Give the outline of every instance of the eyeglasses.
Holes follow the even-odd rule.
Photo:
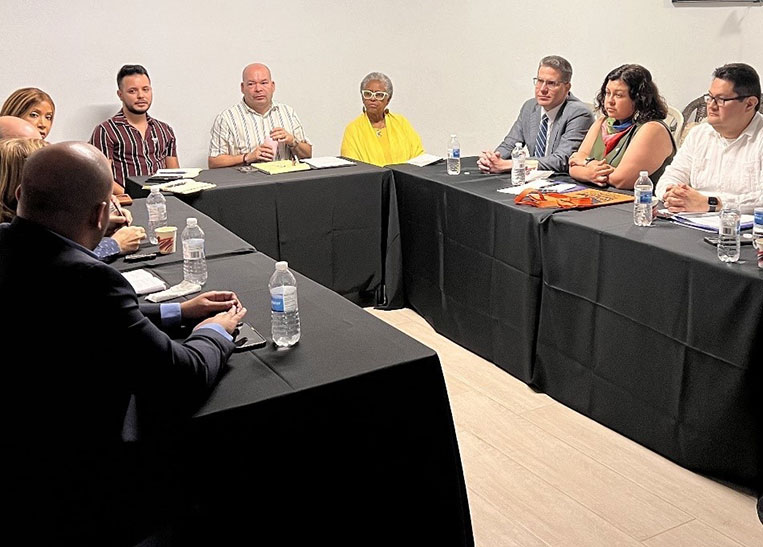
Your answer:
[[[751,96],[747,95],[732,97],[728,98],[716,97],[708,93],[706,93],[703,97],[705,103],[709,105],[711,102],[715,102],[719,107],[724,107],[728,101],[740,101]]]
[[[533,84],[537,87],[543,87],[544,85],[551,89],[555,89],[566,82],[555,81],[551,80],[545,80],[541,79],[537,78],[533,78]]]
[[[386,99],[389,95],[389,93],[384,91],[380,91],[362,90],[362,97],[367,100],[374,99],[378,101],[382,101]]]

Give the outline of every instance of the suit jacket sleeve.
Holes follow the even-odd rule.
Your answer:
[[[517,142],[521,142],[527,144],[526,139],[527,138],[525,126],[531,116],[533,107],[535,103],[534,99],[524,102],[517,119],[514,123],[509,132],[495,151],[504,159],[510,159],[512,150]]]
[[[90,266],[92,279],[93,293],[100,301],[97,308],[109,319],[111,332],[119,338],[114,345],[118,354],[109,365],[120,368],[114,372],[122,377],[123,385],[130,386],[135,393],[162,393],[192,397],[203,396],[216,380],[224,364],[233,351],[234,344],[212,329],[202,329],[194,332],[182,343],[174,342],[142,313],[142,308],[155,317],[159,306],[141,307],[134,291],[121,274],[109,266],[96,264]]]
[[[569,100],[565,103],[564,108],[553,124],[555,133],[559,124],[559,137],[552,144],[551,154],[538,158],[538,169],[549,170],[560,173],[567,173],[569,169],[569,158],[580,146],[594,120],[593,115],[585,104],[577,100]]]

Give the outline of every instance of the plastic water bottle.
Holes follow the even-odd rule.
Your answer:
[[[275,270],[269,281],[269,287],[271,298],[271,330],[273,342],[280,347],[291,347],[300,340],[301,330],[298,308],[298,302],[296,280],[293,274],[289,271],[287,261],[281,261],[275,263]]]
[[[158,187],[152,187],[150,194],[147,198],[146,205],[148,212],[148,237],[151,244],[157,244],[158,242],[155,232],[156,228],[167,226],[167,222],[166,199]]]
[[[525,184],[525,175],[526,173],[525,168],[526,158],[523,143],[517,142],[511,154],[512,162],[512,167],[511,178],[512,186],[519,186]]]
[[[763,193],[755,203],[753,212],[754,216],[753,233],[753,242],[760,238],[763,238]]]
[[[182,233],[183,256],[184,262],[183,266],[184,280],[199,284],[204,285],[208,277],[204,246],[204,233],[198,225],[196,218],[187,218],[187,224]]]
[[[720,224],[719,237],[717,249],[718,257],[722,262],[738,262],[740,255],[740,226],[741,214],[738,202],[728,197],[723,203],[722,209],[720,213]]]
[[[634,186],[634,198],[633,221],[636,226],[650,226],[653,219],[653,209],[652,205],[653,197],[653,184],[648,175],[648,171],[639,171],[639,177]]]
[[[456,135],[451,134],[447,149],[447,171],[448,175],[459,175],[461,171],[461,160],[460,145]]]

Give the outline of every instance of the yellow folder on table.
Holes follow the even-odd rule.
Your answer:
[[[251,165],[258,170],[268,174],[276,174],[292,172],[296,171],[309,170],[310,166],[308,164],[301,162],[294,162],[291,160],[281,160],[255,164]]]

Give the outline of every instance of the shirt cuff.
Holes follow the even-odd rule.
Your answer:
[[[98,258],[102,261],[107,261],[112,259],[119,255],[121,251],[117,242],[112,237],[103,237],[100,241],[96,248],[93,251]]]
[[[211,329],[219,333],[229,341],[233,341],[233,337],[220,325],[216,323],[210,323],[202,326],[195,330]]]
[[[166,328],[176,328],[181,326],[181,308],[179,303],[164,303],[160,305],[160,314],[162,326]]]

